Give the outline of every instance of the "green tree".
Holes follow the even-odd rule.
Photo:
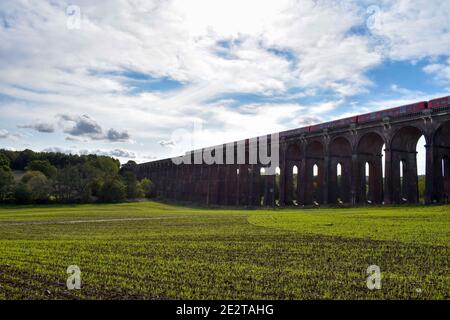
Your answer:
[[[128,199],[133,199],[140,198],[144,197],[144,193],[141,185],[137,180],[135,175],[134,172],[130,171],[127,171],[123,172],[123,179],[125,183],[126,187],[126,195]]]
[[[51,165],[49,161],[47,160],[33,160],[27,165],[25,169],[28,170],[35,171],[39,171],[43,173],[46,177],[50,178],[54,178],[57,174],[57,170],[55,166]]]
[[[91,164],[102,172],[107,176],[113,176],[118,174],[119,170],[120,163],[119,161],[112,158],[104,156],[100,156],[95,159],[90,161]]]
[[[10,161],[4,154],[0,154],[0,169],[6,170],[10,170]]]
[[[96,197],[100,197],[101,196],[101,192],[104,181],[102,177],[96,177],[92,182],[91,186],[92,196]]]
[[[45,176],[42,172],[38,171],[27,171],[22,177],[20,182],[27,183],[33,178],[37,176]]]
[[[20,151],[17,156],[11,164],[11,168],[15,170],[24,170],[27,165],[32,161],[38,159],[38,155],[34,152],[32,150],[26,149],[27,150]]]
[[[13,190],[14,182],[14,178],[12,173],[8,166],[7,170],[4,167],[0,168],[0,201],[4,202],[8,199],[11,194]]]
[[[101,177],[101,171],[89,163],[85,163],[77,166],[78,174],[78,182],[75,188],[78,194],[79,199],[83,202],[88,202],[92,201],[93,189],[99,187],[96,185],[97,179]]]
[[[92,163],[89,162],[88,162],[74,166],[69,166],[59,170],[56,178],[55,185],[56,195],[59,201],[64,202],[90,202],[94,200],[92,196],[101,197],[104,176],[113,177],[117,177],[117,174],[106,174]]]
[[[1,156],[3,156],[6,160],[7,158],[8,165],[12,170],[13,168],[13,163],[17,157],[17,152],[9,150],[1,149],[0,152]]]
[[[26,183],[20,182],[15,186],[14,191],[14,198],[16,202],[17,203],[22,204],[26,204],[31,203],[32,199],[32,195],[30,189]]]
[[[39,172],[39,173],[31,178],[27,183],[27,185],[31,194],[31,201],[41,203],[48,201],[50,196],[52,192],[52,184],[50,180],[43,174]]]
[[[63,202],[73,202],[77,200],[77,187],[79,183],[79,173],[77,167],[69,166],[58,170],[55,182],[55,190],[58,201]]]
[[[71,155],[55,152],[35,152],[31,150],[15,151],[0,149],[0,167],[7,171],[11,168],[15,170],[27,170],[20,183],[15,187],[11,183],[11,173],[1,173],[0,190],[0,201],[6,198],[9,190],[9,198],[17,192],[18,202],[25,203],[33,201],[42,202],[55,198],[60,202],[88,202],[100,198],[109,201],[118,201],[128,196],[134,198],[143,196],[142,185],[134,178],[128,175],[126,183],[121,178],[124,173],[121,169],[119,174],[120,162],[116,159],[110,157],[91,154],[87,155]],[[133,171],[136,162],[129,162],[124,171]],[[105,193],[109,187],[114,193],[110,196]],[[125,186],[125,197],[121,195],[121,186]]]
[[[102,187],[100,197],[101,201],[108,202],[116,202],[124,200],[126,197],[126,186],[120,179],[116,177],[116,178],[109,179],[105,181]]]
[[[154,197],[155,192],[155,188],[153,183],[150,179],[146,178],[145,178],[141,180],[140,184],[143,190],[145,197],[150,198]]]
[[[136,199],[139,198],[144,198],[145,196],[144,190],[140,182],[138,181],[137,181],[135,197]]]

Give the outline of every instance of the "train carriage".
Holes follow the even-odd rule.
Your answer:
[[[357,123],[357,116],[352,116],[354,117],[350,117],[333,121],[329,123],[329,128],[335,128],[342,127]]]
[[[297,128],[295,129],[284,131],[280,133],[280,136],[287,137],[299,135],[304,133],[308,133],[310,132],[310,128],[309,126],[307,127]]]
[[[323,123],[315,125],[310,126],[309,130],[310,132],[314,132],[323,130],[328,127],[328,123],[329,125],[328,121],[327,123]]]
[[[428,108],[432,109],[437,108],[443,107],[450,106],[450,96],[445,96],[447,97],[443,97],[431,100],[428,103]]]
[[[381,120],[386,117],[396,117],[408,114],[413,113],[419,112],[423,110],[427,107],[427,102],[423,101],[417,103],[401,106],[389,109],[374,112],[358,116],[358,123],[364,123],[373,121],[377,121]]]
[[[314,132],[318,131],[323,130],[326,128],[332,129],[336,128],[343,127],[356,123],[357,123],[357,116],[352,116],[354,117],[350,117],[336,120],[329,122],[319,124],[311,126],[310,128],[310,132]]]

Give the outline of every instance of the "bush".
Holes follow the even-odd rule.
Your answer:
[[[154,197],[155,193],[155,188],[153,183],[150,179],[146,178],[142,179],[144,180],[141,180],[140,184],[143,190],[144,194],[146,198],[150,198]]]
[[[102,187],[100,196],[100,200],[104,202],[118,202],[124,200],[126,197],[126,187],[124,183],[119,179],[118,178],[114,178],[109,180],[105,181]]]

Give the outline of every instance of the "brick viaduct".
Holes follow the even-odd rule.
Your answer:
[[[378,121],[361,124],[356,123],[333,129],[325,129],[314,132],[305,132],[301,129],[292,130],[279,133],[279,167],[276,174],[264,174],[261,164],[174,164],[170,158],[137,165],[134,169],[138,178],[148,177],[154,182],[158,195],[165,198],[211,205],[269,206],[282,205],[345,204],[354,205],[372,203],[419,203],[416,151],[416,146],[420,137],[424,135],[426,142],[426,166],[425,203],[448,202],[450,193],[450,105],[441,108],[431,109],[395,117],[386,117]],[[247,161],[249,156],[249,139],[240,142],[246,144],[245,153]],[[383,178],[382,161],[385,161],[385,173]],[[226,158],[226,148],[223,144],[223,153]],[[194,151],[186,154],[193,158]],[[235,149],[239,142],[233,142]],[[294,175],[294,165],[298,173]],[[384,160],[382,153],[384,147]]]

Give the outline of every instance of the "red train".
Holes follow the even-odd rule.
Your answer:
[[[309,131],[312,132],[318,131],[327,128],[336,128],[350,125],[351,124],[357,123],[357,116],[352,116],[354,117],[350,117],[333,121],[315,125],[309,127]]]
[[[394,117],[406,114],[413,113],[421,111],[427,107],[427,102],[423,101],[421,102],[388,109],[374,112],[358,116],[358,123],[366,123],[366,122],[382,120],[385,117]]]
[[[428,103],[428,108],[432,109],[435,108],[441,107],[450,106],[450,96],[446,96],[446,97],[439,98],[431,100]]]
[[[352,124],[356,124],[382,120],[385,117],[393,117],[420,112],[425,109],[430,109],[450,106],[450,96],[446,96],[440,98],[431,100],[427,102],[423,101],[411,104],[365,114],[323,123],[291,130],[283,132],[282,134],[287,136],[294,135],[301,133],[322,131],[327,128],[335,128],[348,126]]]
[[[328,127],[329,123],[328,121],[327,123],[323,123],[315,125],[310,126],[309,128],[309,132],[313,132],[322,130]]]
[[[310,127],[300,127],[302,128],[298,128],[282,132],[281,134],[285,136],[292,136],[310,132]]]

